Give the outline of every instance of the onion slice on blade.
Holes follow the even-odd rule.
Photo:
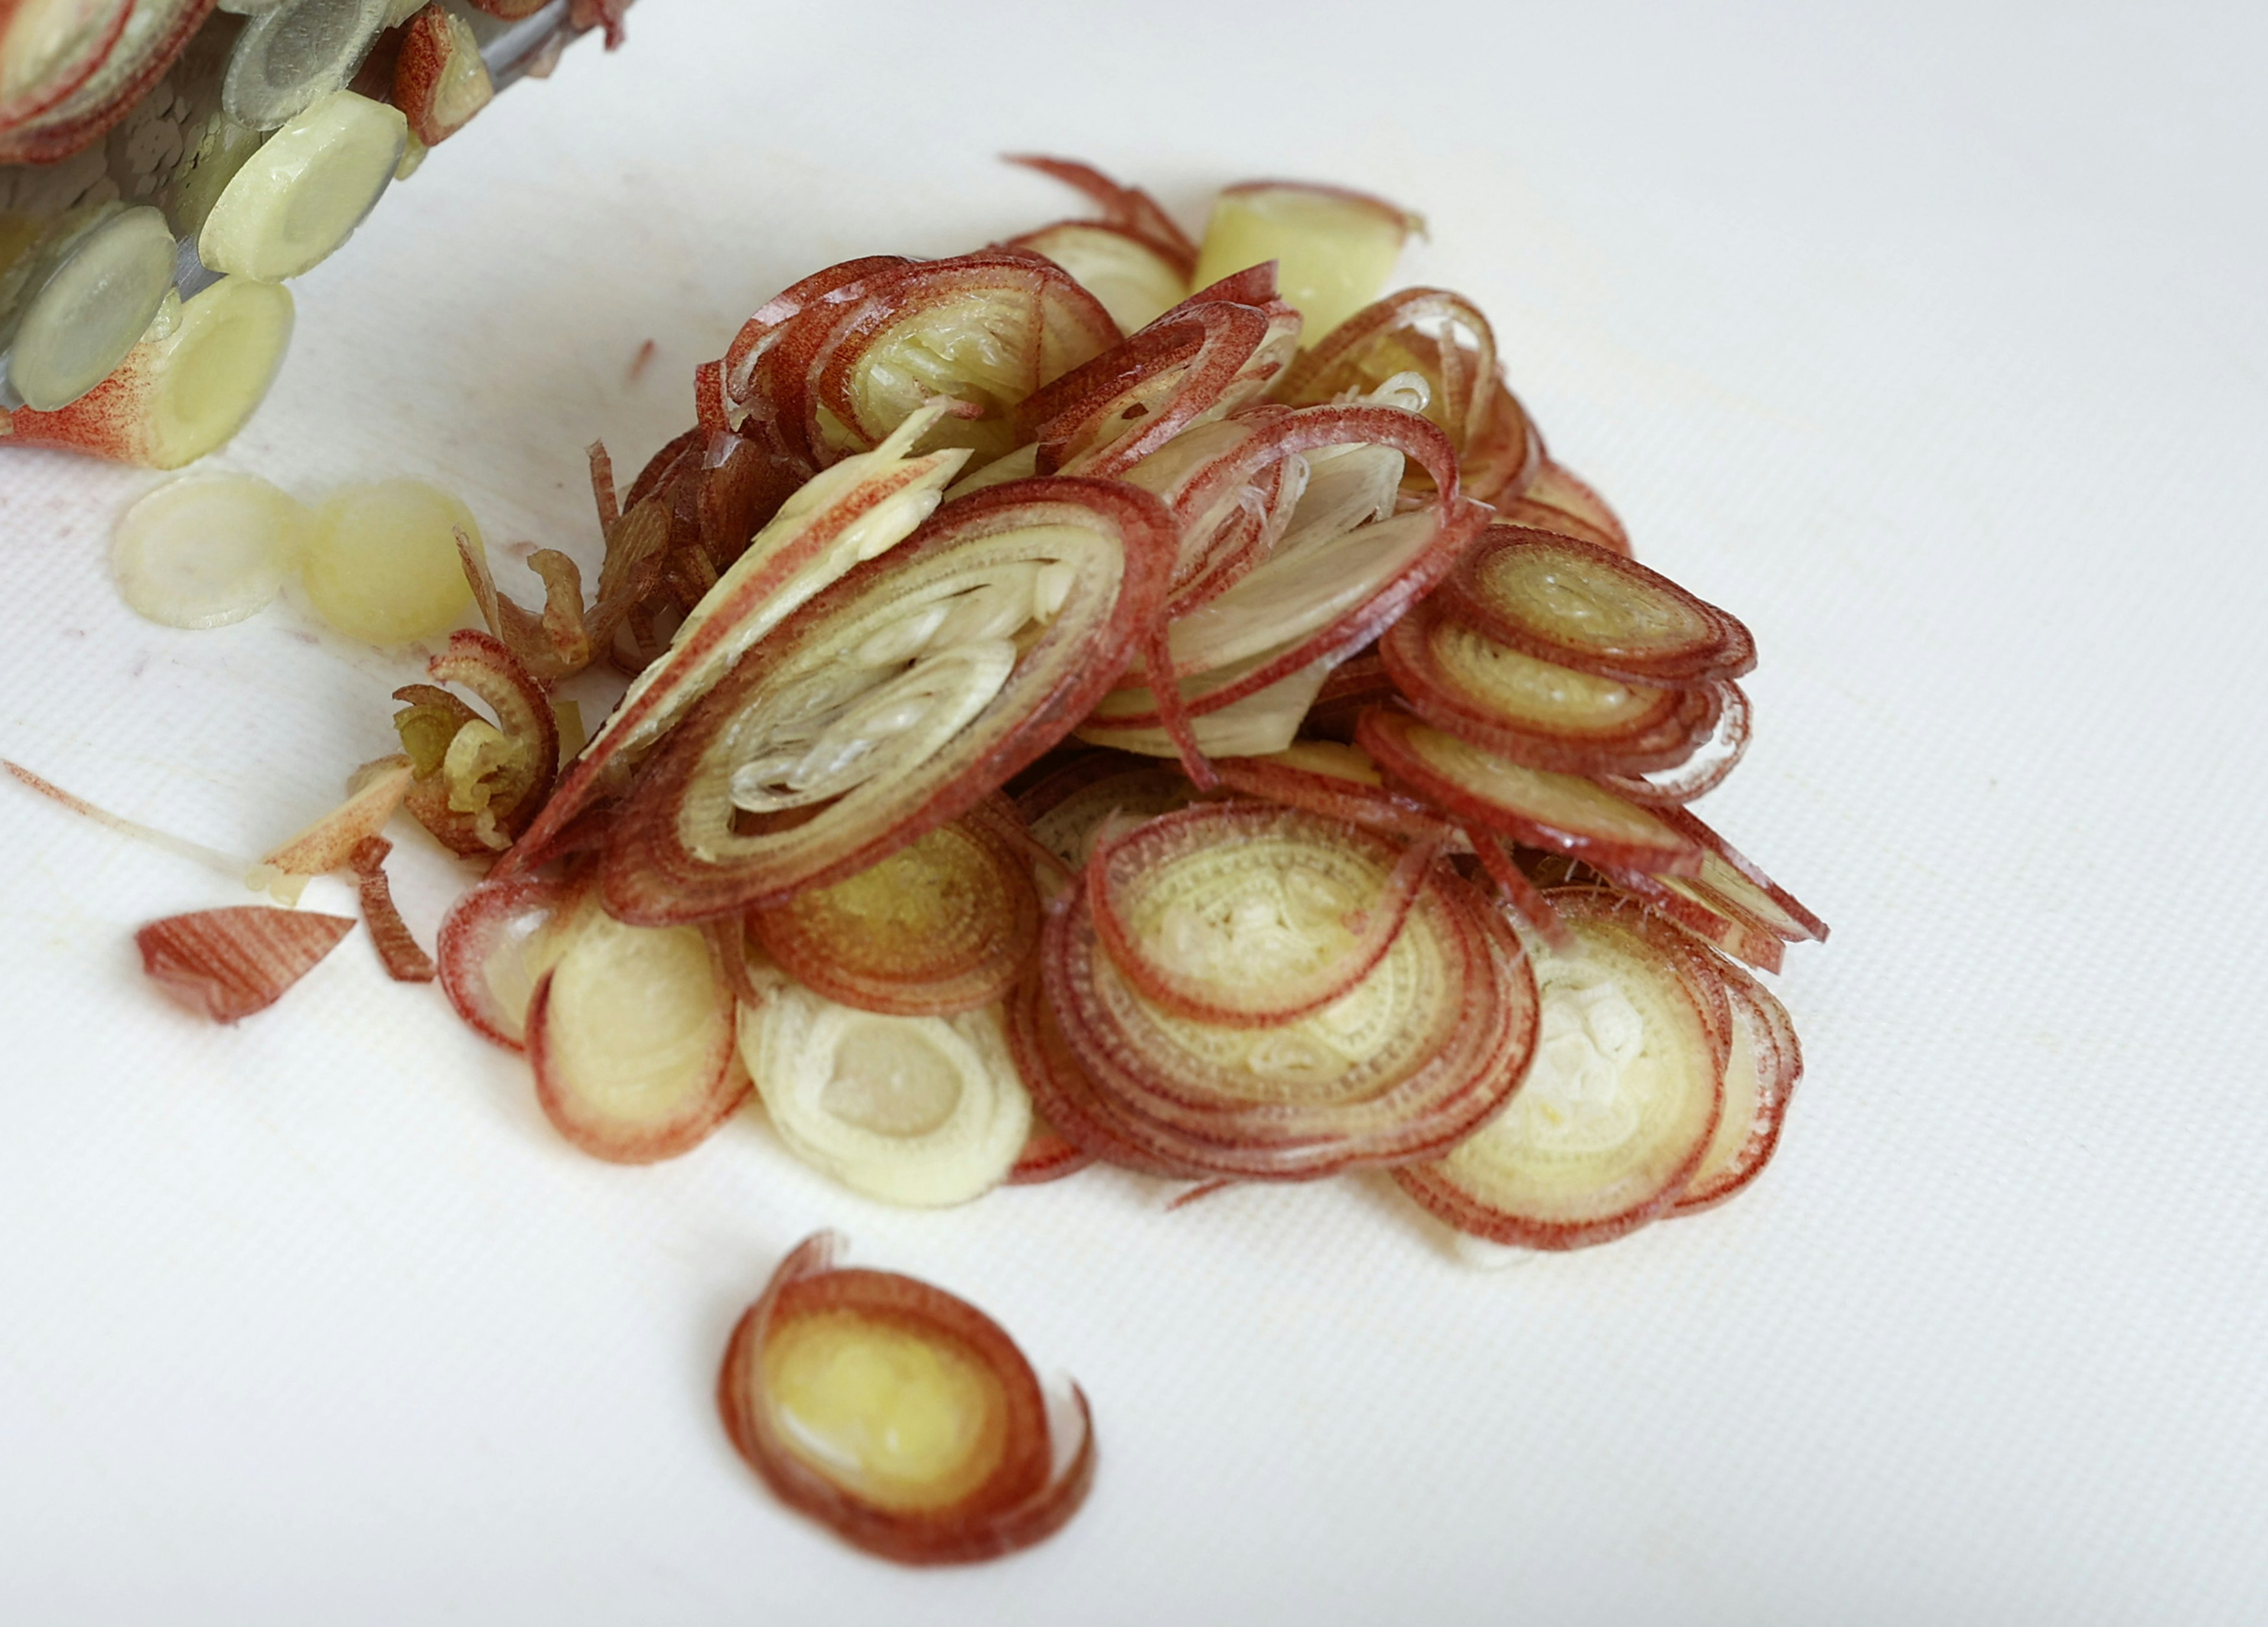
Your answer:
[[[822,1231],[791,1252],[733,1332],[717,1387],[719,1413],[733,1446],[783,1501],[866,1551],[906,1564],[959,1564],[993,1558],[1044,1541],[1077,1512],[1093,1483],[1096,1453],[1086,1398],[1073,1386],[1077,1433],[1058,1442],[1035,1374],[1008,1334],[973,1305],[925,1283],[893,1274],[836,1267],[838,1237]]]
[[[147,924],[135,934],[145,973],[180,1004],[216,1022],[230,1024],[270,1006],[327,955],[356,924],[350,919],[260,906],[239,906],[174,916]]]
[[[734,1044],[733,1001],[701,931],[691,928],[646,928],[621,924],[587,900],[553,930],[562,935],[553,963],[536,983],[526,1019],[526,1049],[533,1065],[539,1105],[558,1131],[579,1150],[614,1163],[643,1164],[679,1156],[707,1138],[747,1096],[750,1083],[740,1066]]]
[[[1494,524],[1461,558],[1440,597],[1444,613],[1497,642],[1561,666],[1633,684],[1688,688],[1743,676],[1756,664],[1753,637],[1737,619],[1697,598],[1668,578],[1605,547],[1543,530]]]
[[[990,487],[945,507],[905,546],[860,567],[808,603],[754,651],[674,730],[613,828],[601,869],[607,906],[622,919],[661,925],[766,906],[859,871],[968,810],[1068,733],[1112,682],[1157,607],[1172,554],[1171,522],[1153,497],[1123,484],[1057,477]]]
[[[904,1017],[947,1017],[998,1002],[1016,981],[1038,947],[1040,901],[1025,854],[990,821],[973,815],[940,826],[869,868],[828,886],[808,888],[777,906],[750,912],[747,926],[766,954],[796,981],[832,1002],[869,1011]]]
[[[1454,1229],[1492,1242],[1562,1251],[1604,1242],[1642,1225],[1674,1207],[1707,1151],[1723,1102],[1723,1063],[1690,962],[1646,931],[1640,906],[1602,891],[1563,889],[1547,896],[1574,941],[1572,949],[1544,953],[1536,963],[1543,1017],[1535,1063],[1508,1107],[1444,1158],[1394,1171],[1396,1182],[1430,1212]]]
[[[969,1202],[1004,1182],[1015,1165],[1032,1129],[1031,1103],[1010,1054],[997,1011],[977,1010],[953,1017],[887,1016],[860,1010],[790,984],[769,990],[760,1008],[741,1007],[739,1021],[740,1055],[780,1137],[798,1157],[865,1195],[906,1207],[942,1207]]]

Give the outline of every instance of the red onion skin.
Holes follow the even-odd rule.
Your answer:
[[[145,973],[178,1002],[217,1023],[233,1024],[271,1005],[329,952],[356,924],[350,919],[254,906],[193,913],[148,923],[135,935]]]

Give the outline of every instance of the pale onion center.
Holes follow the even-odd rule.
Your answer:
[[[962,1087],[960,1069],[911,1025],[878,1020],[850,1028],[835,1051],[831,1073],[821,1092],[821,1105],[830,1116],[878,1135],[915,1139],[932,1134],[950,1119],[959,1104]]]
[[[1533,1067],[1509,1109],[1522,1141],[1570,1155],[1609,1151],[1631,1140],[1643,1128],[1639,1103],[1646,1093],[1628,1089],[1626,1075],[1645,1064],[1646,1038],[1644,1019],[1609,972],[1560,959],[1542,968],[1540,1039]]]

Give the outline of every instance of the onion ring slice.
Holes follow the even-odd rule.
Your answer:
[[[1732,965],[1715,967],[1729,998],[1731,1036],[1725,1071],[1725,1108],[1702,1161],[1671,1213],[1694,1214],[1727,1201],[1756,1180],[1776,1150],[1787,1105],[1803,1070],[1800,1043],[1784,1006],[1753,978]]]

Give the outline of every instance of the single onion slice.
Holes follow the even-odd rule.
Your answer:
[[[321,97],[285,122],[239,167],[207,214],[197,237],[197,257],[210,270],[274,282],[302,275],[342,247],[390,186],[409,137],[409,129],[400,109],[344,89]]]
[[[1191,280],[1201,285],[1248,267],[1274,261],[1286,300],[1302,312],[1309,334],[1321,338],[1378,296],[1410,233],[1423,230],[1420,218],[1378,197],[1341,188],[1285,181],[1255,181],[1225,189],[1216,200]]]
[[[1506,523],[1550,531],[1587,541],[1627,558],[1632,553],[1628,533],[1619,518],[1594,489],[1543,453],[1532,479],[1513,497],[1496,499],[1500,520]]]
[[[1411,788],[1459,820],[1535,847],[1554,849],[1594,862],[1653,874],[1696,876],[1702,869],[1703,848],[1658,815],[1582,778],[1527,767],[1386,707],[1366,713],[1358,727],[1358,740],[1391,778]]]
[[[232,52],[223,90],[223,107],[230,118],[258,130],[275,129],[327,94],[345,85],[385,24],[388,0],[282,0],[247,23]]]
[[[555,958],[537,981],[526,1011],[525,1046],[534,1069],[538,1104],[562,1135],[580,1150],[610,1162],[638,1165],[681,1155],[707,1138],[747,1097],[750,1086],[734,1046],[733,1002],[701,932],[692,928],[647,928],[623,925],[585,900],[568,921],[556,923]]]
[[[796,319],[814,304],[868,277],[913,263],[902,255],[873,255],[836,263],[795,283],[758,308],[739,330],[717,373],[718,395],[701,402],[704,425],[712,431],[739,430],[750,411],[762,411],[770,406],[768,395],[755,387],[758,372],[769,352],[780,343]],[[651,464],[646,474],[632,490],[629,501],[633,506],[647,493],[646,480],[656,474]],[[680,439],[696,450],[702,438],[697,433]]]
[[[273,600],[294,565],[308,529],[306,508],[268,482],[247,475],[209,474],[175,480],[139,499],[121,520],[111,552],[114,573],[126,603],[145,618],[173,627],[204,629],[229,625],[255,614]]]
[[[1712,906],[1728,909],[1750,920],[1789,943],[1807,941],[1824,942],[1830,934],[1828,925],[1688,810],[1664,810],[1663,819],[1705,850],[1705,857],[1695,884]]]
[[[1671,1211],[1682,1216],[1719,1205],[1756,1180],[1776,1150],[1787,1105],[1803,1070],[1800,1043],[1784,1006],[1753,978],[1735,967],[1721,964],[1715,969],[1729,998],[1731,1037],[1725,1069],[1725,1107],[1700,1165]]]
[[[430,982],[436,978],[434,960],[418,945],[393,901],[390,886],[383,867],[393,845],[383,837],[371,836],[358,844],[350,857],[364,918],[389,977],[397,981]]]
[[[839,1239],[825,1231],[808,1239],[784,1260],[762,1294],[738,1322],[725,1351],[717,1394],[724,1427],[736,1449],[781,1500],[865,1550],[908,1565],[963,1563],[995,1558],[1044,1541],[1076,1513],[1092,1485],[1096,1454],[1086,1398],[1073,1386],[1078,1432],[1058,1444],[1036,1376],[1007,1333],[971,1305],[927,1283],[899,1275],[835,1267]]]
[[[27,289],[21,311],[0,325],[13,328],[12,336],[0,335],[8,352],[8,380],[18,398],[37,410],[54,411],[67,406],[99,385],[142,339],[166,305],[173,285],[174,241],[164,213],[151,205],[126,207],[113,203],[82,230],[69,233],[51,249],[55,263],[32,271],[40,280]]]
[[[1542,444],[1517,399],[1501,381],[1494,334],[1484,315],[1469,300],[1444,289],[1414,288],[1393,293],[1351,315],[1304,353],[1282,381],[1281,397],[1293,403],[1328,403],[1353,393],[1367,394],[1399,374],[1414,373],[1425,381],[1427,398],[1421,410],[1447,434],[1469,495],[1491,504],[1514,497],[1534,477],[1542,459]]]
[[[1710,739],[1726,703],[1724,686],[1675,690],[1635,685],[1564,668],[1501,645],[1447,618],[1429,601],[1388,629],[1379,647],[1399,692],[1425,721],[1498,755],[1539,768],[1568,773],[1635,775],[1678,767]]]
[[[747,927],[768,956],[795,980],[832,1002],[869,1011],[904,1017],[947,1017],[995,1003],[1007,993],[1036,951],[1040,928],[1040,900],[1025,854],[990,820],[971,815],[939,827],[869,868],[828,886],[808,888],[777,906],[750,912]]]
[[[967,454],[954,449],[913,457],[909,449],[940,409],[916,416],[873,453],[843,461],[814,478],[787,501],[681,626],[666,656],[639,676],[562,781],[522,841],[531,852],[540,849],[607,790],[758,642],[797,608],[859,564],[897,547],[931,515]],[[632,488],[638,503],[622,520],[627,528],[650,499]]]
[[[1102,222],[1145,240],[1187,282],[1195,270],[1198,254],[1197,247],[1147,191],[1125,187],[1084,162],[1036,155],[1005,154],[1005,161],[1042,173],[1081,192],[1101,209]]]
[[[1249,305],[1192,300],[1048,384],[1020,403],[1015,418],[1018,440],[1036,444],[1035,473],[1067,472],[1116,478],[1189,429],[1226,415],[1241,402],[1231,391],[1243,369],[1270,336],[1268,313]]]
[[[622,810],[608,845],[601,876],[608,908],[623,919],[659,925],[764,907],[863,869],[968,810],[1068,733],[1122,670],[1134,641],[1154,616],[1172,555],[1170,519],[1152,497],[1121,484],[1060,477],[991,487],[941,509],[909,544],[857,569],[782,623],[672,733]]]
[[[1204,803],[1156,817],[1098,846],[1084,871],[1094,934],[1117,970],[1149,1002],[1173,1015],[1228,1027],[1282,1026],[1336,1001],[1370,974],[1397,939],[1447,835],[1446,827],[1406,848],[1362,827],[1299,810],[1257,802]]]
[[[1388,788],[1375,763],[1360,746],[1326,740],[1302,740],[1280,751],[1257,757],[1220,757],[1212,760],[1225,787],[1240,794],[1340,820],[1406,840],[1446,839],[1452,834],[1447,823],[1423,801]]]
[[[741,1006],[739,1024],[740,1054],[778,1135],[798,1157],[865,1196],[906,1207],[943,1207],[969,1202],[1004,1182],[1018,1160],[1032,1128],[1031,1106],[994,1009],[970,1011],[954,1017],[886,1016],[835,1002],[810,990],[783,983],[757,1007]]]
[[[1549,896],[1573,939],[1573,948],[1539,958],[1543,1035],[1524,1083],[1502,1113],[1438,1162],[1395,1170],[1394,1178],[1419,1204],[1459,1231],[1503,1244],[1556,1251],[1587,1246],[1625,1234],[1673,1208],[1705,1156],[1721,1112],[1724,1068],[1688,960],[1646,932],[1640,906],[1609,893],[1563,889]]]
[[[1100,303],[1060,267],[1037,255],[997,250],[906,265],[863,278],[809,309],[767,358],[762,378],[784,381],[773,400],[788,450],[821,465],[870,449],[932,400],[951,399],[961,409],[932,424],[924,446],[968,447],[981,462],[1015,447],[1015,409],[1035,390],[1119,343],[1121,332]]]
[[[201,912],[164,919],[144,926],[135,935],[145,973],[181,1005],[217,1023],[232,1024],[272,1004],[329,952],[355,925],[350,919],[257,906],[244,906]]]
[[[1317,1179],[1348,1168],[1391,1165],[1438,1155],[1490,1118],[1516,1086],[1535,1034],[1534,983],[1517,941],[1461,880],[1437,866],[1402,931],[1369,975],[1338,1001],[1294,1022],[1268,1028],[1231,1027],[1180,1018],[1146,1002],[1119,973],[1097,937],[1083,891],[1052,916],[1043,937],[1042,965],[1048,1000],[1079,1070],[1042,1069],[1030,1076],[1038,1109],[1064,1135],[1103,1159],[1159,1173],[1278,1180]]]
[[[17,0],[0,10],[0,133],[13,131],[63,101],[96,73],[123,35],[134,8],[133,0]]]
[[[1743,675],[1756,664],[1754,641],[1747,628],[1727,613],[1697,598],[1666,577],[1605,547],[1544,530],[1495,524],[1461,558],[1440,597],[1443,613],[1496,642],[1561,666],[1635,684],[1690,688]]]
[[[1128,227],[1101,222],[1065,220],[1010,238],[1003,247],[1039,254],[1056,263],[1096,298],[1123,333],[1133,333],[1187,298],[1189,291],[1185,270],[1150,239]]]
[[[240,277],[228,277],[180,305],[170,322],[165,310],[115,369],[89,392],[52,413],[22,406],[10,414],[1,436],[26,445],[51,446],[161,470],[176,469],[215,449],[234,435],[265,396],[289,344],[295,307],[287,289]]]
[[[571,910],[575,889],[549,881],[487,881],[460,896],[444,918],[437,941],[438,978],[453,1007],[472,1030],[502,1047],[517,1052],[524,1048],[526,1016],[536,984],[556,958],[564,941],[546,930],[553,921]]]
[[[1045,1184],[1061,1180],[1090,1166],[1094,1161],[1092,1156],[1064,1137],[1035,1113],[1027,1141],[1004,1184],[1012,1186]],[[1023,1070],[1019,1061],[1020,1078]]]
[[[407,115],[411,133],[427,148],[438,144],[463,128],[492,100],[496,89],[469,22],[436,4],[424,6],[409,19],[394,73],[391,100]]]

